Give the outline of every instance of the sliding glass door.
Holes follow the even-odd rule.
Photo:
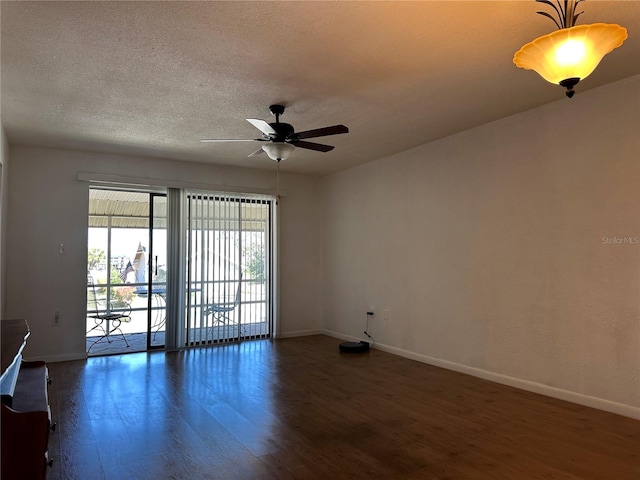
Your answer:
[[[89,236],[87,330],[87,350],[89,354],[120,353],[186,345],[200,345],[269,337],[272,331],[273,293],[272,247],[273,243],[272,219],[273,199],[265,196],[170,190],[171,220],[166,216],[169,208],[166,194],[98,189],[90,189],[89,208]],[[169,256],[166,242],[183,244]],[[118,320],[106,320],[112,313],[119,315]],[[167,301],[173,313],[168,316]]]
[[[272,323],[271,307],[272,249],[271,214],[272,200],[262,197],[214,194],[209,192],[187,192],[187,272],[188,284],[186,325],[188,345],[196,345],[236,341],[249,338],[265,338],[270,336]]]
[[[87,353],[92,354],[105,354],[129,352],[163,347],[166,318],[166,197],[162,194],[95,189],[89,189],[89,208],[87,298]],[[120,314],[120,319],[109,320],[109,314]]]

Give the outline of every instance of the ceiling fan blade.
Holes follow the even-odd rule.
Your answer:
[[[260,130],[263,134],[267,135],[276,134],[276,132],[266,121],[258,119],[247,119],[247,121]]]
[[[262,139],[202,139],[198,142],[205,143],[226,142],[246,142],[265,141]]]
[[[327,152],[332,150],[336,147],[327,145],[312,142],[302,141],[291,142],[293,145],[300,148],[308,149],[323,152]]]
[[[256,156],[261,154],[264,153],[264,150],[261,148],[248,155],[248,157]]]
[[[348,133],[349,131],[348,127],[341,125],[332,126],[299,132],[296,133],[296,137],[301,139],[310,138],[340,134]]]

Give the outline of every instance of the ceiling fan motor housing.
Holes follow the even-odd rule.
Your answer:
[[[270,125],[277,134],[269,136],[267,137],[276,142],[283,142],[288,139],[292,138],[294,134],[294,130],[293,126],[287,123],[270,123]]]

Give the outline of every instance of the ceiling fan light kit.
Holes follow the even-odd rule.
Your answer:
[[[288,158],[291,153],[295,150],[295,146],[289,143],[279,142],[272,143],[268,143],[262,146],[261,148],[271,159],[279,162]]]
[[[621,45],[627,37],[627,29],[616,24],[594,23],[596,24],[575,26],[576,19],[584,12],[575,13],[575,7],[584,0],[565,0],[563,5],[557,0],[557,6],[548,0],[534,0],[552,6],[557,13],[557,20],[551,15],[545,12],[536,12],[553,20],[559,30],[550,34],[544,35],[523,46],[514,56],[513,61],[517,67],[529,70],[534,70],[548,82],[559,85],[567,89],[566,94],[569,98],[573,97],[575,85],[593,72],[604,56]]]

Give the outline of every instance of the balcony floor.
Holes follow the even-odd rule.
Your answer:
[[[116,333],[109,336],[109,341],[105,338],[98,336],[86,337],[86,350],[90,356],[109,355],[115,354],[139,352],[147,350],[147,333],[128,333],[124,334],[129,345],[128,348],[125,342],[122,335]],[[158,332],[155,338],[155,344],[164,345],[164,332]]]
[[[89,356],[98,356],[147,351],[147,332],[124,333],[124,335],[116,332],[112,334],[108,338],[99,336],[86,336],[86,350]],[[190,331],[190,343],[195,344],[206,344],[231,342],[236,340],[234,334],[238,325],[232,325],[204,328],[195,328]],[[250,323],[242,326],[242,339],[265,338],[269,333],[268,325],[265,321],[257,323]],[[165,330],[160,330],[156,333],[152,333],[152,346],[163,347],[165,342]]]

